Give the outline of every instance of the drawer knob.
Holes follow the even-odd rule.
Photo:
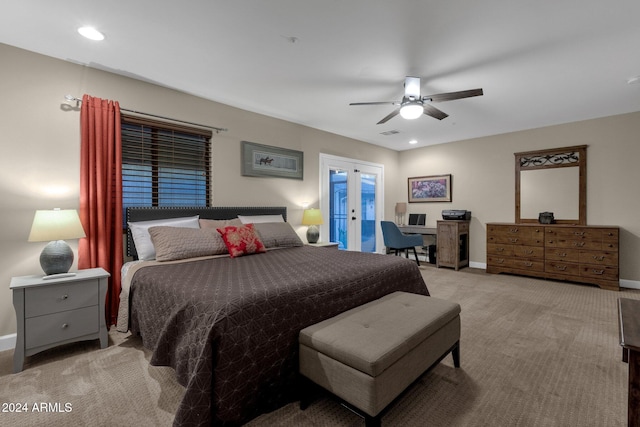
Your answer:
[[[557,253],[557,256],[562,257],[566,257],[567,255],[567,253]]]
[[[605,257],[604,255],[600,256],[598,256],[594,255],[593,258],[594,260],[598,261],[602,261],[606,258]]]
[[[66,294],[62,296],[61,299],[64,300],[68,299],[68,295]]]
[[[585,242],[581,241],[583,242],[573,242],[574,246],[579,247],[583,247],[585,244]]]
[[[516,243],[518,242],[518,238],[511,238],[509,239],[511,243]]]
[[[533,265],[533,263],[531,262],[526,262],[524,265],[527,267],[532,267]]]
[[[503,247],[500,247],[496,248],[496,251],[499,252],[503,252],[504,250],[504,248]]]
[[[603,275],[605,271],[606,270],[597,270],[593,269],[592,272],[597,275]]]
[[[577,231],[573,233],[577,236],[584,236],[585,234],[585,232],[577,232]]]
[[[496,261],[500,264],[504,263],[505,261],[505,259],[499,259]]]
[[[510,231],[512,233],[516,233],[518,232],[518,228],[511,228]]]
[[[556,268],[557,270],[564,271],[566,270],[567,266],[563,266],[557,265]]]
[[[523,250],[524,254],[528,255],[533,254],[533,250],[524,250],[524,252]]]
[[[68,324],[67,323],[63,323],[61,326],[61,329],[65,329],[68,328]]]

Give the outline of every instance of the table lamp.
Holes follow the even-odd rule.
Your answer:
[[[40,263],[43,270],[47,276],[63,274],[67,274],[73,263],[74,257],[73,251],[63,239],[73,239],[82,238],[86,236],[77,212],[75,209],[66,210],[56,209],[51,210],[38,210],[35,214],[30,234],[29,233],[28,242],[36,242],[49,241],[41,253],[40,258]]]
[[[323,220],[321,212],[319,209],[312,208],[304,210],[302,221],[303,225],[309,225],[306,236],[308,243],[317,243],[319,238],[319,230],[317,226],[323,224]]]
[[[404,214],[406,213],[407,209],[407,204],[404,202],[397,202],[395,208],[396,217],[396,221],[398,225],[403,225],[404,219]]]

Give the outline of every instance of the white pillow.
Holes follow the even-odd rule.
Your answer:
[[[199,217],[197,214],[196,216],[145,221],[129,222],[128,225],[132,235],[139,260],[155,260],[155,250],[148,229],[154,226],[165,226],[189,228],[200,228],[199,223]]]
[[[276,215],[260,215],[250,216],[238,215],[238,217],[243,224],[256,223],[280,222],[285,222],[283,216],[280,214]]]

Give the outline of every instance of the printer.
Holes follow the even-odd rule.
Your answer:
[[[451,210],[443,210],[442,213],[442,218],[445,220],[470,220],[471,218],[471,211],[450,209]]]

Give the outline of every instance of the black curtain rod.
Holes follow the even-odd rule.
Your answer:
[[[120,110],[127,112],[161,119],[169,121],[174,122],[197,126],[209,129],[212,129],[216,131],[216,133],[229,131],[227,128],[223,128],[212,126],[195,123],[181,120],[158,115],[138,111],[124,108],[121,107]],[[74,101],[78,104],[82,102],[82,99],[75,97],[71,95],[66,95],[65,99],[69,101]]]

